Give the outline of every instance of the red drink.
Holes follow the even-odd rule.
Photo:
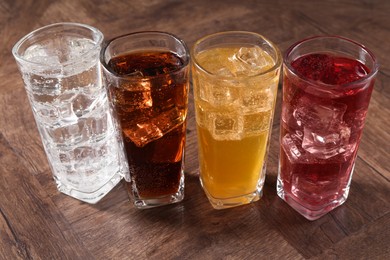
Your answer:
[[[328,52],[321,53],[309,53],[291,60],[289,66],[285,64],[283,90],[283,101],[281,123],[281,144],[278,183],[278,195],[300,213],[310,220],[316,219],[343,203],[347,198],[357,152],[370,99],[374,84],[374,80],[364,80],[370,73],[369,67],[355,59]]]

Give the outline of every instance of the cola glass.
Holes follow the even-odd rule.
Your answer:
[[[25,87],[32,109],[58,190],[77,199],[90,203],[95,203],[108,193],[128,172],[127,165],[124,159],[123,145],[120,133],[109,106],[106,89],[102,86],[99,56],[103,36],[101,32],[95,28],[83,24],[69,23],[59,23],[46,26],[30,33],[17,42],[12,51],[18,65],[24,81]]]
[[[378,71],[378,63],[372,52],[362,45],[349,39],[336,36],[320,36],[307,39],[294,44],[287,50],[284,59],[283,95],[280,140],[281,148],[277,189],[278,195],[297,211],[309,220],[317,219],[338,206],[344,203],[348,196],[359,144],[376,75]]]
[[[127,179],[127,189],[137,208],[147,208],[179,202],[184,198],[184,156],[189,80],[189,56],[185,43],[173,35],[161,32],[139,32],[117,37],[108,42],[102,50],[101,57],[101,62],[104,68],[105,82],[109,92],[109,97],[120,122],[130,173],[130,179]]]

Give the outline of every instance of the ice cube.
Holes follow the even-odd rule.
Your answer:
[[[340,103],[334,102],[328,105],[323,104],[315,103],[306,98],[300,98],[300,102],[297,108],[293,111],[293,115],[296,120],[297,125],[301,127],[306,127],[314,130],[315,129],[323,130],[324,129],[330,129],[339,124],[343,122],[343,116],[347,109],[347,105]],[[304,100],[304,102],[301,101]]]
[[[48,138],[49,142],[59,146],[73,144],[83,141],[83,134],[81,130],[80,132],[82,126],[78,124],[70,124],[72,125],[60,126],[48,127],[43,130]]]
[[[198,95],[199,99],[200,99],[207,102],[209,101],[208,90],[212,88],[212,85],[205,82],[204,85],[198,85]]]
[[[80,58],[80,56],[89,51],[93,48],[95,44],[91,39],[85,38],[67,38],[69,39],[65,39],[65,40],[67,44],[67,50],[63,52],[63,55],[65,55],[65,60],[70,60]]]
[[[262,50],[259,46],[256,46],[252,47],[241,47],[238,52],[237,59],[246,64],[251,68],[254,69],[261,69],[269,65],[269,63],[266,58],[264,50]]]
[[[153,122],[164,134],[168,132],[174,128],[178,125],[184,122],[185,116],[185,111],[176,107],[173,108],[167,111],[163,112],[157,116],[152,120]]]
[[[302,153],[300,147],[301,147],[301,143],[298,138],[297,139],[294,135],[286,134],[287,135],[283,136],[281,144],[283,149],[287,156],[289,161],[292,163],[297,163],[302,156]]]
[[[110,112],[106,111],[103,115],[96,115],[96,117],[92,117],[79,119],[79,121],[84,122],[83,129],[82,128],[83,134],[86,138],[90,138],[90,140],[98,140],[104,137],[109,133],[106,132],[111,132],[113,127],[109,116],[108,118],[106,114]]]
[[[240,88],[241,94],[241,103],[244,110],[244,111],[249,112],[259,112],[271,110],[272,108],[273,101],[274,99],[272,91],[269,89],[244,88],[243,88],[241,90]]]
[[[231,107],[232,106],[236,104],[238,104],[239,98],[239,89],[234,86],[218,85],[214,85],[208,89],[209,91],[208,95],[209,97],[209,102],[214,106],[219,106],[226,105]]]
[[[42,45],[38,44],[35,44],[30,46],[24,51],[23,58],[30,61],[33,61],[34,57],[41,57],[48,56],[48,54],[46,51],[46,47]]]
[[[302,135],[304,134],[299,131],[296,131],[298,132],[287,134],[281,138],[281,146],[284,152],[285,152],[290,163],[294,164],[299,163],[297,164],[317,163],[316,158],[302,148]]]
[[[79,170],[79,171],[84,173],[84,176],[81,177],[85,177],[85,174],[88,169],[94,168],[95,164],[96,164],[95,155],[96,150],[95,149],[99,147],[96,144],[94,147],[90,146],[82,146],[75,148],[73,152],[74,160],[74,168]]]
[[[293,112],[293,116],[295,119],[298,127],[303,130],[302,148],[316,158],[321,159],[328,159],[340,154],[349,154],[351,149],[354,149],[349,143],[351,128],[342,120],[347,109],[347,105],[341,103],[329,101],[328,105],[318,100],[312,100],[309,98],[304,96],[299,99],[298,106]]]
[[[98,103],[99,99],[92,99],[88,96],[84,94],[77,94],[72,101],[72,106],[73,112],[77,117],[81,117],[86,114],[87,114],[92,111],[97,103]]]
[[[42,123],[46,125],[49,125],[54,123],[58,121],[59,117],[59,112],[56,107],[52,105],[49,103],[41,103],[35,102],[33,103],[32,104],[32,108],[36,116],[38,116],[38,120]]]
[[[200,127],[209,128],[209,122],[210,122],[207,111],[206,110],[203,106],[203,102],[199,101],[198,102],[196,105],[196,107],[195,111],[196,115],[195,118],[197,123]]]
[[[181,110],[176,107],[168,111],[163,112],[150,118],[146,121],[134,125],[130,123],[130,125],[122,126],[125,136],[128,138],[138,146],[142,147],[151,142],[161,137],[173,129],[178,125],[184,122],[186,116],[184,110]]]
[[[231,73],[235,76],[244,76],[242,75],[248,76],[257,74],[270,68],[274,65],[274,62],[270,55],[264,51],[261,47],[257,46],[251,47],[242,47],[232,56],[227,59],[232,63],[227,65]]]
[[[66,124],[74,123],[76,122],[78,117],[75,114],[73,110],[72,103],[70,102],[65,102],[58,104],[57,108],[58,108],[60,119],[62,121]]]
[[[38,44],[34,44],[26,49],[23,55],[23,58],[29,61],[36,63],[43,64],[43,65],[56,66],[60,65],[60,61],[58,57],[52,53],[51,49],[49,47],[42,45]]]
[[[135,71],[124,75],[131,77],[137,77],[142,78],[144,77],[144,73],[143,75],[142,71],[136,70]]]
[[[47,95],[56,96],[61,94],[61,79],[50,77],[46,77],[33,74],[31,75],[27,74],[23,74],[23,78],[26,83],[28,88],[27,90],[33,94],[36,95]]]
[[[242,138],[243,126],[243,120],[241,116],[237,114],[231,113],[221,114],[223,113],[211,113],[212,123],[212,135],[214,139],[219,140],[238,140]]]
[[[270,123],[271,119],[271,110],[266,111],[258,113],[250,114],[245,114],[243,117],[243,128],[245,135],[256,134],[258,134],[269,130]]]
[[[93,157],[94,153],[94,151],[93,147],[89,146],[82,146],[74,149],[73,154],[74,152],[74,159],[79,162],[84,160],[86,158]]]
[[[225,68],[221,68],[219,69],[214,73],[217,75],[225,77],[234,77],[234,75],[229,69]]]
[[[33,94],[32,97],[33,95],[33,100],[38,103],[49,104],[55,101],[55,100],[57,96],[53,95],[41,94],[43,95],[37,94]]]
[[[144,146],[150,142],[155,140],[163,136],[163,134],[161,131],[155,124],[151,123],[139,123],[137,124],[131,128],[124,128],[123,130],[125,137],[130,139],[131,141],[135,143],[135,145],[139,147],[143,147]]]
[[[246,64],[241,61],[238,57],[238,51],[236,54],[235,52],[232,56],[228,57],[228,63],[225,63],[226,69],[226,71],[220,71],[219,74],[225,74],[222,76],[227,76],[231,75],[235,77],[238,76],[243,76],[247,75],[247,70],[249,69]]]
[[[117,91],[115,98],[118,105],[118,108],[123,111],[128,113],[141,109],[147,109],[152,107],[153,106],[153,102],[152,95],[151,91],[146,90],[144,91]]]
[[[338,127],[333,129],[320,131],[316,130],[312,130],[308,128],[304,127],[304,134],[302,143],[302,147],[308,152],[313,155],[317,158],[322,159],[328,159],[337,155],[345,153],[347,150],[349,155],[354,149],[349,143],[351,129],[342,122]]]

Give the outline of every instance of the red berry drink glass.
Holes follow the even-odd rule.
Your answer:
[[[370,99],[379,65],[374,56],[365,46],[348,39],[336,36],[317,36],[296,43],[289,48],[284,56],[283,95],[280,140],[280,156],[277,189],[278,195],[297,211],[309,220],[315,220],[345,202],[348,195],[358,148]]]

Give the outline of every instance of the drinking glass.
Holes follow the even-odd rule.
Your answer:
[[[364,46],[351,40],[337,36],[318,36],[295,43],[287,51],[284,57],[283,97],[281,122],[280,141],[281,146],[277,189],[278,195],[297,211],[309,220],[315,220],[345,202],[348,196],[356,157],[374,83],[375,76],[378,71],[378,64],[373,54]]]
[[[192,50],[192,70],[199,151],[200,175],[200,180],[207,197],[214,208],[219,209],[232,207],[256,201],[261,197],[265,178],[267,157],[281,64],[281,56],[277,47],[263,36],[252,32],[232,31],[209,35],[197,41]]]
[[[32,109],[58,190],[77,199],[90,203],[95,203],[108,193],[129,171],[124,160],[123,143],[110,109],[106,90],[101,83],[101,74],[99,56],[103,36],[100,31],[87,25],[74,23],[57,23],[40,28],[28,34],[15,44],[12,51],[24,81],[25,87]]]
[[[130,178],[127,183],[127,189],[137,208],[147,208],[179,202],[184,198],[184,155],[189,82],[189,56],[185,43],[172,34],[161,32],[138,32],[117,37],[109,41],[102,50],[101,59],[104,69],[105,82],[109,91],[110,99],[120,123],[130,171]]]

